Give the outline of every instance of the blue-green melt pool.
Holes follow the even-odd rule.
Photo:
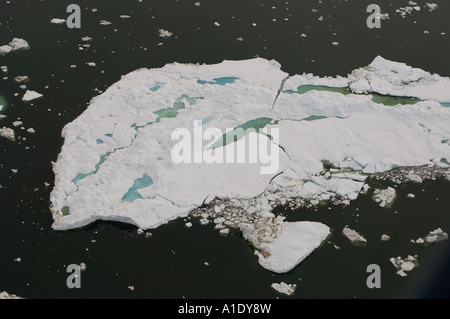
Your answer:
[[[132,202],[136,200],[137,199],[143,199],[138,190],[152,185],[153,183],[153,179],[152,181],[151,177],[144,173],[143,177],[136,180],[135,181],[133,185],[122,198],[122,202]]]

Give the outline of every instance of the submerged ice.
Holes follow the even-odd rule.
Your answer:
[[[450,146],[442,141],[450,139],[450,109],[442,106],[450,101],[450,79],[378,57],[367,67],[356,70],[347,77],[321,78],[308,74],[288,76],[277,62],[258,58],[244,61],[227,61],[214,65],[170,64],[160,69],[141,69],[128,74],[91,102],[87,110],[63,129],[64,145],[53,168],[56,176],[51,198],[51,209],[54,220],[53,228],[60,230],[80,227],[99,219],[132,223],[143,229],[151,229],[179,217],[187,216],[191,211],[215,198],[229,200],[241,206],[216,225],[242,229],[245,238],[255,247],[261,266],[275,272],[288,272],[320,245],[331,232],[326,225],[306,221],[294,223],[276,219],[271,213],[273,206],[294,198],[303,198],[315,203],[333,198],[354,200],[364,187],[367,175],[386,171],[399,166],[415,166],[428,164],[445,166],[450,160]],[[192,128],[194,121],[201,121],[204,128],[235,128],[254,123],[266,128],[278,128],[279,144],[266,135],[261,138],[272,148],[279,148],[279,169],[271,174],[260,174],[260,164],[175,164],[171,157],[172,146],[171,133],[178,128]],[[373,101],[373,94],[417,98],[417,103],[388,106]],[[233,148],[235,143],[224,145],[221,135],[202,147]],[[333,168],[326,174],[321,174],[325,166]],[[225,214],[220,206],[217,213]],[[203,224],[208,220],[202,216]]]

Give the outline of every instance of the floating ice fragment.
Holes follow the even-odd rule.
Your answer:
[[[343,231],[343,235],[352,242],[352,244],[359,246],[367,244],[367,240],[364,237],[354,230],[351,229],[347,227],[344,227]]]
[[[35,91],[29,90],[27,90],[22,99],[24,102],[28,102],[42,97],[43,95]]]
[[[160,32],[159,36],[164,38],[168,38],[172,36],[173,34],[174,33],[167,31],[169,30],[159,29],[159,34]]]
[[[293,294],[294,293],[296,288],[296,284],[287,284],[284,282],[280,282],[282,283],[274,283],[271,285],[271,289],[272,288],[278,292],[289,296]]]
[[[67,21],[64,19],[58,18],[55,18],[51,19],[50,23],[54,24],[58,24],[59,25],[64,23]]]

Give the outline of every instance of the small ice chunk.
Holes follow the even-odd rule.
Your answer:
[[[426,3],[427,7],[428,7],[429,11],[433,11],[437,9],[438,7],[439,6],[435,3]]]
[[[441,228],[438,228],[434,230],[429,232],[425,237],[417,239],[415,242],[419,244],[430,244],[440,242],[448,239],[448,234],[444,232]]]
[[[128,286],[127,288],[132,291],[136,290],[135,289],[135,287],[133,286]]]
[[[378,204],[379,202],[379,206],[385,208],[383,207],[389,208],[391,207],[397,195],[396,194],[396,190],[391,187],[387,187],[389,188],[382,190],[377,188],[374,192],[373,198]]]
[[[23,39],[19,38],[14,38],[9,44],[9,45],[12,49],[12,51],[14,51],[24,49],[29,49],[30,47],[27,41]]]
[[[417,258],[410,255],[408,257],[404,258],[399,257],[395,258],[394,257],[390,258],[391,263],[395,266],[397,270],[397,274],[403,277],[407,276],[406,272],[408,272],[412,270],[416,267],[418,266],[418,262]]]
[[[31,134],[34,134],[35,132],[36,131],[32,128],[28,128],[30,129],[27,129],[27,132]]]
[[[22,99],[25,102],[31,101],[39,98],[43,96],[43,95],[35,91],[29,90],[28,89]]]
[[[417,175],[417,174],[412,173],[407,175],[406,174],[406,178],[411,181],[417,183],[421,183],[423,182],[422,178]]]
[[[103,25],[111,25],[111,22],[110,22],[106,20],[100,20],[100,23],[98,24]]]
[[[411,193],[407,195],[407,198],[414,199],[415,197],[415,195]]]
[[[20,126],[24,124],[23,123],[22,121],[15,121],[12,123],[14,127]]]
[[[95,67],[96,65],[96,63],[94,62],[89,62],[85,64],[89,65],[87,66]]]
[[[0,54],[4,54],[8,53],[12,51],[12,47],[8,45],[4,45],[0,46]]]
[[[81,271],[85,271],[87,267],[85,263],[80,263],[79,267],[80,265],[80,269]]]
[[[219,235],[226,236],[229,234],[230,230],[228,228],[225,228],[221,229],[219,233],[221,234]]]
[[[351,229],[347,227],[344,227],[343,231],[343,235],[349,239],[353,244],[358,245],[364,245],[368,242],[367,241],[364,237],[354,230]]]
[[[296,288],[296,284],[287,284],[284,282],[280,282],[282,283],[274,283],[271,285],[271,289],[272,288],[278,292],[289,296],[293,294],[294,293]]]
[[[4,292],[0,292],[0,300],[13,299],[22,299],[22,298],[17,296],[17,295],[7,293],[6,291],[2,291]]]
[[[4,127],[2,128],[0,128],[0,137],[3,137],[12,141],[15,141],[15,134],[13,129]]]
[[[188,222],[184,225],[188,228],[190,228],[194,225],[190,222]]]
[[[168,38],[172,36],[173,34],[174,33],[167,31],[169,30],[159,29],[159,34],[160,32],[159,36],[164,38]]]
[[[278,273],[284,273],[290,271],[314,251],[327,238],[330,233],[329,227],[323,224],[314,222],[284,222],[282,216],[275,217],[268,217],[258,220],[251,224],[243,223],[240,226],[244,238],[250,242],[256,249],[255,254],[258,256],[260,265],[266,269]]]
[[[144,233],[143,229],[139,228],[137,230],[137,234],[140,235]]]
[[[67,21],[64,19],[58,18],[55,18],[51,19],[50,23],[54,24],[58,24],[59,25],[64,23]]]
[[[16,262],[21,262],[21,258],[19,257],[13,260]]]
[[[221,223],[225,222],[225,218],[221,217],[214,219],[214,223],[217,224],[223,224]]]
[[[385,241],[383,242],[387,241],[390,241],[391,239],[392,238],[388,235],[384,234],[381,236],[381,241]]]

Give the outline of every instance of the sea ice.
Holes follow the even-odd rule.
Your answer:
[[[345,226],[342,232],[344,236],[352,242],[352,244],[359,246],[367,244],[367,240],[364,237],[354,230],[351,229]]]
[[[54,165],[55,185],[50,198],[54,221],[53,228],[62,230],[80,227],[98,220],[111,220],[134,224],[143,229],[155,228],[174,219],[186,216],[193,210],[216,199],[226,200],[241,206],[234,214],[220,205],[211,204],[213,214],[232,216],[214,225],[220,230],[232,227],[242,229],[255,248],[261,263],[272,271],[288,271],[315,249],[329,234],[329,228],[322,224],[277,222],[269,242],[254,240],[255,224],[269,218],[274,207],[291,199],[299,198],[308,199],[314,204],[333,198],[341,198],[344,203],[356,199],[364,185],[365,175],[387,171],[398,166],[417,166],[436,163],[429,159],[444,159],[450,162],[450,147],[441,141],[450,137],[450,110],[436,101],[450,103],[450,79],[378,57],[366,68],[358,69],[347,77],[317,77],[311,74],[288,76],[277,62],[259,58],[241,61],[225,61],[217,65],[169,64],[159,69],[142,69],[129,73],[93,100],[87,110],[63,129],[64,144]],[[202,123],[203,130],[211,128],[225,129],[249,126],[280,130],[277,144],[272,136],[259,134],[270,150],[279,150],[279,168],[271,174],[260,174],[260,164],[175,164],[171,159],[171,152],[175,142],[170,138],[173,131],[182,128],[193,130],[196,119]],[[373,102],[370,95],[351,94],[348,86],[366,77],[371,92],[396,96],[412,96],[424,100],[412,105],[387,106]],[[333,167],[323,176],[325,162]],[[219,135],[210,141],[211,145],[221,142]],[[232,143],[221,147],[225,151],[236,146]],[[208,216],[202,216],[202,223],[207,224]],[[207,148],[206,144],[200,147],[201,152]]]
[[[27,41],[23,39],[18,38],[14,38],[8,45],[4,45],[0,46],[0,54],[6,54],[13,51],[21,50],[25,50],[30,48],[30,47]]]
[[[169,30],[159,29],[159,34],[160,32],[159,36],[164,38],[168,38],[172,36],[173,34],[174,33],[167,31]]]
[[[422,244],[431,244],[446,240],[448,240],[448,234],[441,229],[442,228],[437,228],[437,229],[430,232],[429,234],[422,238],[415,240],[415,243]]]
[[[37,92],[31,90],[27,90],[22,99],[25,102],[31,101],[39,98],[43,96],[43,95]]]
[[[243,233],[243,237],[251,243],[255,248],[261,266],[268,270],[278,273],[284,273],[291,270],[309,255],[327,238],[330,233],[330,228],[323,224],[314,222],[286,222],[280,217],[275,218],[267,218],[257,221],[253,224],[241,224],[240,227]]]
[[[2,292],[0,292],[0,299],[22,299],[22,298],[17,296],[13,294],[10,294],[4,291]]]
[[[388,188],[383,190],[381,189],[376,189],[374,192],[373,199],[378,203],[380,207],[383,207],[390,208],[397,196],[395,188],[389,187]]]
[[[12,51],[15,51],[23,49],[25,50],[30,48],[30,47],[27,41],[23,39],[19,38],[15,38],[8,44],[12,49]]]
[[[391,263],[395,266],[397,270],[397,274],[402,277],[403,277],[407,276],[406,272],[408,272],[414,269],[414,268],[418,266],[418,263],[417,256],[412,257],[414,256],[409,255],[408,257],[402,259],[401,257],[394,258],[394,257],[390,258]]]
[[[0,128],[0,137],[3,137],[12,141],[15,141],[15,134],[13,129],[4,127],[2,128]]]
[[[278,292],[289,296],[293,294],[294,293],[296,288],[296,284],[287,284],[284,282],[280,282],[282,283],[274,283],[271,285],[271,289],[272,288]]]
[[[64,23],[67,21],[64,19],[58,18],[55,18],[51,19],[50,23],[54,24],[58,24],[59,25]]]

